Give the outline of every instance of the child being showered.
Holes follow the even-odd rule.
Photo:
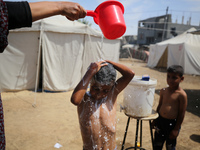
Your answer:
[[[116,143],[115,139],[116,131],[116,110],[117,104],[116,100],[118,95],[129,83],[135,75],[133,71],[124,65],[107,60],[106,61],[102,61],[91,63],[87,71],[82,79],[76,87],[71,97],[71,102],[77,106],[80,128],[82,136],[83,144],[83,150],[116,150]],[[116,70],[120,72],[122,76],[116,81]],[[90,82],[90,89],[88,92],[87,89]]]

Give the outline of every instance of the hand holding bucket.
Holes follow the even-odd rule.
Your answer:
[[[124,9],[123,5],[119,2],[114,0],[109,0],[100,4],[95,10],[96,11],[88,10],[87,11],[87,16],[92,16],[94,20],[95,23],[98,24],[104,35],[107,39],[115,39],[120,37],[125,33],[126,29],[126,27],[123,15],[124,13]]]

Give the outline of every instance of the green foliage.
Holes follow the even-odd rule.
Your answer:
[[[91,26],[93,24],[91,23],[85,19],[79,19],[78,22],[85,24],[89,26]]]

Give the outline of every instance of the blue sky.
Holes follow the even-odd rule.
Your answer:
[[[137,35],[138,21],[152,17],[163,15],[165,15],[167,7],[169,8],[168,11],[169,14],[172,14],[172,22],[174,22],[177,20],[178,24],[182,22],[182,16],[184,16],[184,25],[189,19],[190,16],[191,18],[191,25],[199,25],[200,23],[200,0],[117,0],[120,2],[124,5],[125,11],[124,15],[125,21],[127,28],[125,35]],[[106,0],[69,0],[75,2],[76,2],[83,6],[86,10],[95,10],[98,5],[105,1]],[[91,23],[93,28],[100,30],[98,26],[94,22],[92,17],[86,16],[86,18],[85,19]],[[41,0],[27,0],[30,2],[43,1]]]

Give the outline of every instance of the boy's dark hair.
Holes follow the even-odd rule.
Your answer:
[[[112,83],[113,82],[115,82],[116,78],[116,71],[112,64],[106,62],[108,65],[101,67],[101,69],[94,75],[93,80],[98,82],[103,85],[108,85]]]
[[[178,73],[180,77],[182,77],[184,73],[184,70],[182,66],[178,65],[173,65],[171,66],[167,69],[168,74],[169,73]]]

